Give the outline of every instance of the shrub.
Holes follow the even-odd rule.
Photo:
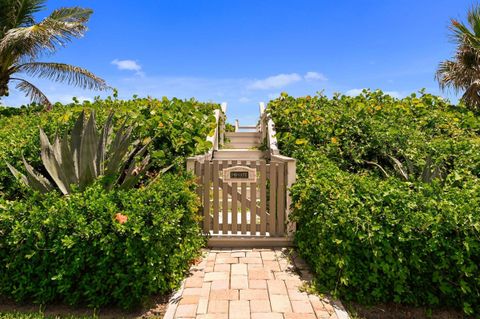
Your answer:
[[[341,298],[367,304],[382,302],[392,302],[428,306],[449,306],[463,309],[467,314],[480,313],[480,118],[460,105],[455,107],[441,98],[423,93],[398,100],[378,91],[365,91],[359,97],[352,97],[337,95],[330,99],[322,95],[297,99],[284,94],[278,99],[270,102],[268,109],[276,125],[279,145],[283,152],[298,159],[298,180],[291,190],[293,201],[293,218],[298,224],[295,241],[300,253],[311,265],[315,272],[317,287],[323,292],[330,292]],[[418,177],[430,158],[441,170],[441,178],[425,183]],[[412,173],[407,180],[401,177],[392,156],[402,162]]]
[[[65,197],[55,192],[44,194],[32,194],[27,200],[0,201],[0,294],[19,300],[32,300],[37,303],[60,301],[70,304],[86,304],[93,307],[109,304],[116,304],[127,309],[136,305],[149,295],[169,292],[179,283],[192,260],[196,257],[204,243],[197,217],[198,201],[194,191],[192,180],[177,174],[166,174],[147,187],[136,189],[111,191],[107,192],[99,182],[89,187],[82,193],[77,192]]]
[[[22,156],[36,169],[40,169],[42,165],[39,153],[40,145],[38,129],[42,127],[47,135],[51,137],[57,132],[71,131],[74,125],[75,120],[83,110],[96,112],[98,130],[103,125],[109,113],[114,111],[116,126],[114,132],[126,120],[126,126],[136,126],[132,137],[141,141],[152,139],[148,151],[151,157],[150,173],[154,173],[171,164],[175,163],[177,169],[183,167],[184,161],[187,156],[205,152],[210,146],[205,137],[213,132],[215,119],[212,111],[220,105],[211,103],[201,103],[193,99],[188,100],[139,98],[135,97],[131,100],[120,100],[109,98],[102,100],[97,99],[92,102],[86,101],[82,103],[75,102],[67,105],[57,103],[51,112],[41,112],[35,104],[30,107],[19,109],[18,114],[8,116],[0,114],[0,194],[10,199],[23,197],[23,190],[18,185],[6,166],[5,161],[18,168],[23,166]]]

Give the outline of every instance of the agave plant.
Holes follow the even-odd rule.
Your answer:
[[[133,187],[141,176],[147,169],[149,165],[149,155],[143,156],[146,152],[148,144],[140,145],[139,140],[131,142],[132,127],[127,127],[124,123],[118,130],[112,139],[112,128],[113,112],[109,115],[99,135],[96,128],[95,114],[93,110],[87,121],[84,111],[78,118],[69,137],[66,132],[62,137],[56,136],[52,145],[44,131],[40,128],[41,157],[44,167],[50,178],[47,178],[38,172],[23,158],[23,162],[25,166],[26,175],[22,174],[11,165],[7,163],[11,172],[25,184],[41,192],[47,192],[57,188],[65,195],[71,193],[74,185],[80,190],[92,183],[100,176],[105,176],[105,185],[108,190],[115,185],[125,188]],[[135,159],[144,156],[138,165]]]
[[[431,157],[429,156],[425,159],[425,164],[421,170],[421,174],[415,177],[415,170],[410,160],[406,159],[406,166],[401,161],[394,157],[389,155],[389,157],[393,164],[393,168],[399,177],[406,181],[410,180],[412,178],[417,179],[424,183],[432,183],[436,179],[443,180],[444,176],[441,166],[435,165]],[[368,164],[376,166],[382,173],[386,177],[390,176],[384,168],[378,163],[369,161],[364,161]]]

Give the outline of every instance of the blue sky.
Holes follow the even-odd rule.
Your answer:
[[[294,96],[312,95],[321,90],[330,95],[334,92],[354,94],[363,88],[381,89],[399,97],[407,95],[422,88],[455,100],[453,92],[440,92],[433,76],[439,62],[452,56],[455,48],[449,37],[448,25],[451,17],[464,20],[467,10],[474,2],[462,0],[357,0],[332,1],[296,0],[204,0],[82,1],[50,0],[46,10],[39,15],[39,20],[55,8],[63,6],[79,6],[92,8],[94,13],[88,25],[89,29],[84,38],[76,40],[55,54],[43,59],[68,63],[84,67],[104,78],[112,86],[118,89],[120,98],[130,98],[134,93],[141,96],[195,98],[204,101],[228,102],[228,116],[230,121],[239,118],[242,123],[254,123],[258,115],[258,102],[274,98],[283,90]],[[52,101],[69,102],[73,95],[85,99],[104,94],[82,90],[41,80],[34,80]],[[2,100],[3,104],[16,106],[29,101],[12,89],[11,97]]]

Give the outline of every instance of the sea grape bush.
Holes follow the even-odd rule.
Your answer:
[[[168,294],[183,278],[191,261],[199,255],[200,248],[204,245],[197,212],[199,203],[193,188],[193,181],[182,175],[167,173],[148,186],[137,189],[108,191],[99,183],[87,187],[85,191],[63,196],[55,191],[44,194],[32,193],[28,199],[12,201],[0,200],[0,294],[18,300],[29,300],[43,304],[54,301],[60,301],[69,304],[84,304],[94,307],[110,304],[118,305],[124,308],[134,307],[151,294]]]
[[[115,98],[96,99],[92,102],[86,101],[80,104],[75,98],[73,103],[65,105],[57,103],[51,112],[44,112],[35,105],[19,109],[8,115],[0,115],[0,194],[9,198],[22,198],[23,190],[8,170],[5,161],[18,168],[23,166],[22,155],[36,169],[41,170],[42,163],[39,155],[40,143],[38,131],[40,126],[49,137],[53,138],[56,133],[71,131],[77,118],[84,110],[88,113],[95,111],[98,125],[97,130],[101,128],[112,111],[114,112],[114,134],[125,121],[125,125],[134,127],[132,138],[144,142],[151,139],[148,150],[151,157],[150,171],[146,174],[154,175],[163,168],[173,164],[177,169],[181,168],[186,157],[190,155],[202,153],[210,147],[205,138],[213,132],[215,120],[213,114],[214,109],[219,108],[219,104],[209,103],[201,103],[193,99],[188,100],[140,98],[135,97],[131,100],[119,100]]]
[[[480,117],[461,105],[454,106],[442,99],[423,92],[399,100],[379,92],[365,91],[358,97],[336,95],[331,98],[321,95],[312,97],[294,98],[285,94],[269,103],[268,110],[276,124],[277,136],[281,151],[298,159],[298,180],[291,190],[293,198],[293,217],[298,224],[295,240],[299,250],[315,271],[317,287],[323,292],[329,292],[344,299],[369,304],[381,302],[395,302],[416,305],[461,307],[466,314],[480,313]],[[428,161],[441,168],[442,177],[425,182],[420,176]],[[399,172],[393,157],[404,165],[404,169],[413,172],[406,178]]]

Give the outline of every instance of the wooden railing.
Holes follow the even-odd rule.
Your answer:
[[[262,141],[266,142],[267,152],[267,156],[269,156],[271,162],[278,162],[285,163],[286,167],[287,196],[286,197],[286,215],[288,219],[292,202],[290,193],[288,190],[292,187],[296,180],[296,159],[281,155],[279,151],[277,142],[274,122],[265,109],[265,103],[259,103],[260,115],[260,120],[257,126],[257,130],[261,133]],[[286,226],[289,233],[295,231],[295,224],[291,222]]]
[[[187,158],[187,170],[193,171],[196,161],[204,162],[206,160],[211,160],[214,152],[219,150],[220,145],[224,145],[225,137],[225,127],[226,117],[227,103],[221,103],[221,109],[214,110],[214,114],[216,123],[215,129],[213,135],[207,136],[206,140],[211,142],[212,146],[207,153]]]

